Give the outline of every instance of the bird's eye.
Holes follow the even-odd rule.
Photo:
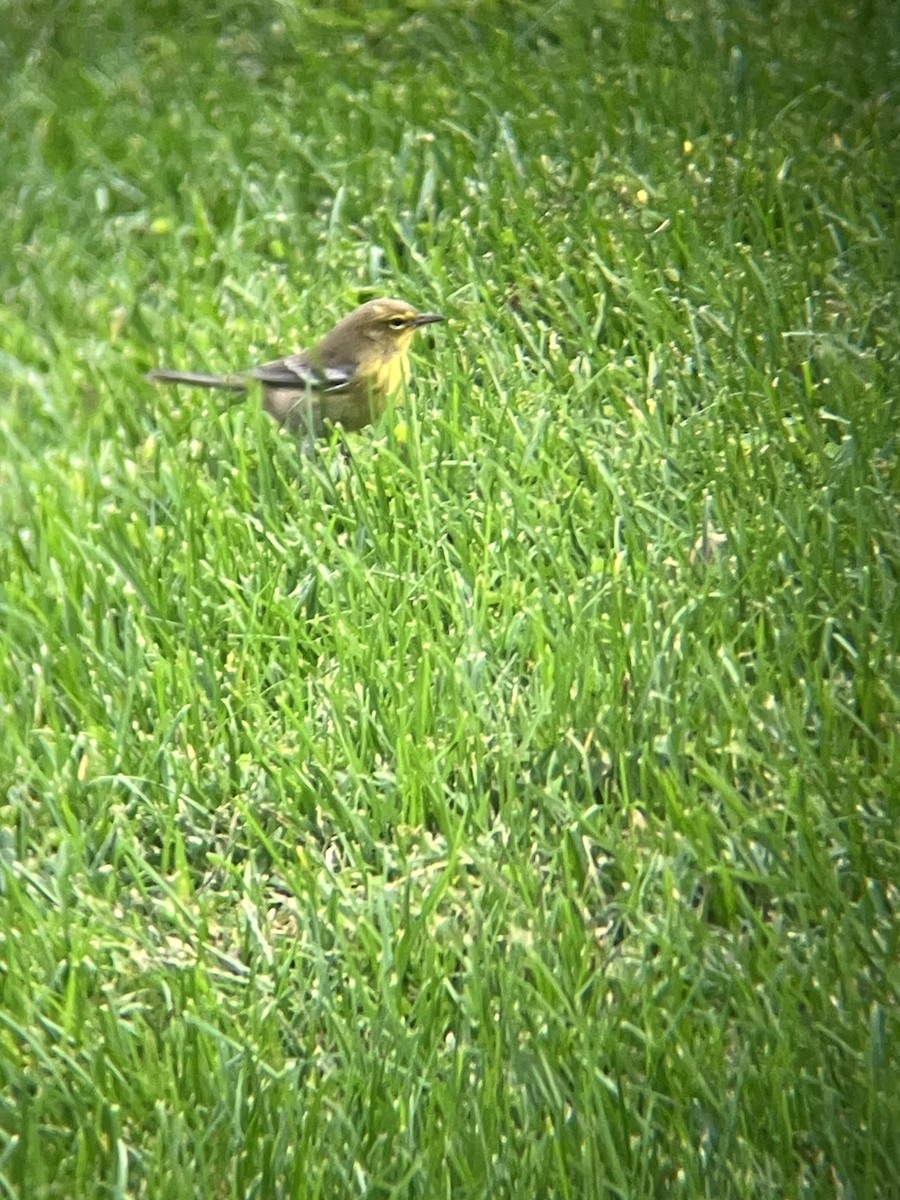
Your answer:
[[[389,320],[389,325],[392,330],[399,331],[404,330],[408,323],[406,318],[402,317],[396,317]]]

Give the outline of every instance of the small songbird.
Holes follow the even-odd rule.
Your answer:
[[[445,319],[437,313],[423,313],[405,301],[387,298],[368,301],[340,320],[313,348],[276,360],[239,375],[218,376],[171,370],[150,371],[147,379],[246,393],[255,380],[261,385],[265,411],[290,431],[315,437],[324,435],[333,424],[355,431],[377,419],[384,410],[388,397],[409,380],[409,351],[416,329]]]

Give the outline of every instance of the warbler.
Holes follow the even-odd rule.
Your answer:
[[[410,379],[408,355],[416,330],[445,319],[441,314],[424,312],[399,299],[385,298],[368,301],[344,317],[313,348],[270,362],[242,374],[219,376],[174,370],[153,370],[147,378],[157,382],[170,382],[244,393],[256,382],[262,385],[263,407],[280,424],[291,431],[319,437],[335,424],[351,431],[361,429],[381,416],[389,396]]]

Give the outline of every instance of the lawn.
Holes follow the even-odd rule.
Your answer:
[[[364,1198],[863,1200],[898,1196],[900,937],[900,29],[891,0],[672,3],[499,0],[196,3],[5,2],[0,23],[0,1196],[20,1200]],[[371,430],[324,441],[310,457],[251,400],[148,384],[154,366],[231,372],[310,344],[342,314],[371,296],[397,296],[447,317],[418,340],[412,386]]]

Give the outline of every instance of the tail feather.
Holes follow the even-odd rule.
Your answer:
[[[187,385],[224,390],[239,393],[247,391],[247,382],[239,376],[219,376],[173,370],[154,370],[148,373],[147,378],[152,381],[159,382],[179,383]]]

